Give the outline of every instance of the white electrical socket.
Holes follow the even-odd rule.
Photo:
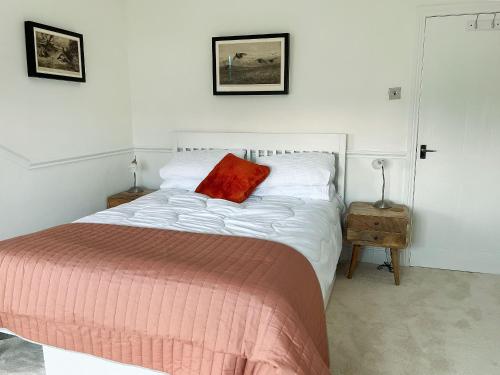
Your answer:
[[[389,100],[394,100],[401,99],[401,87],[395,87],[393,88],[389,88],[388,92]]]

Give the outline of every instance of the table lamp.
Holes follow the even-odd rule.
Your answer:
[[[134,185],[127,191],[130,193],[138,193],[143,192],[143,189],[137,186],[137,176],[136,174],[138,166],[137,159],[135,155],[134,158],[132,162],[131,162],[129,166],[129,170],[133,173],[134,179]]]
[[[385,199],[385,172],[384,168],[388,165],[387,164],[386,160],[382,159],[375,159],[372,163],[372,167],[375,169],[381,169],[382,177],[382,198],[373,204],[374,207],[382,209],[390,208],[393,206],[386,200]]]

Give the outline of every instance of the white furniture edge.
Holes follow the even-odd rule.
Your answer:
[[[355,158],[375,158],[398,159],[407,159],[407,151],[391,151],[371,149],[364,149],[358,150],[346,151],[346,159]],[[137,153],[166,153],[166,154],[170,153],[175,152],[175,147],[153,147],[139,146],[132,149]]]
[[[143,368],[138,366],[125,364],[93,356],[88,354],[70,351],[47,345],[42,345],[45,364],[45,371],[47,375],[85,375],[94,374],[99,375],[103,374],[110,375],[156,375],[165,373]],[[0,328],[0,333],[4,333],[10,335],[18,337],[12,332],[6,329]],[[19,337],[24,340],[39,345],[41,344]]]
[[[437,17],[455,16],[482,13],[500,12],[500,1],[477,1],[479,2],[454,3],[439,5],[425,5],[419,6],[416,19],[417,35],[415,42],[415,51],[416,51],[413,81],[411,89],[411,110],[408,128],[407,155],[407,179],[404,190],[404,196],[406,196],[406,204],[410,208],[411,218],[414,207],[414,202],[415,186],[418,140],[419,114],[422,84],[424,63],[425,35],[427,19]],[[411,256],[412,250],[410,237],[409,245],[407,250],[402,252],[404,257],[403,263],[407,265],[411,266]]]
[[[346,149],[347,141],[347,135],[338,133],[273,133],[229,132],[181,131],[183,132],[173,132],[175,139],[175,146],[177,150],[218,148],[225,149],[243,149],[247,150],[247,155],[262,154],[277,154],[295,152],[323,152],[334,153],[336,156],[336,176],[335,181],[337,193],[345,200]]]

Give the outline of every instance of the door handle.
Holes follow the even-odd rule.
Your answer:
[[[435,150],[427,149],[427,145],[424,144],[420,146],[420,159],[426,159],[426,154],[429,152],[437,152],[437,150]]]

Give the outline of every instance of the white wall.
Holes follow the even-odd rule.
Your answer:
[[[70,221],[99,209],[105,209],[105,195],[122,190],[131,182],[127,167],[131,155],[132,137],[128,72],[125,4],[119,0],[87,0],[83,2],[59,0],[1,0],[0,5],[0,84],[0,163],[0,239]],[[24,20],[31,20],[84,34],[87,83],[76,83],[27,77],[25,49]],[[62,162],[53,166],[54,160]],[[88,160],[89,156],[98,158]]]
[[[416,8],[409,1],[387,0],[374,2],[366,0],[354,2],[346,0],[284,1],[255,0],[246,2],[230,0],[219,0],[207,2],[192,0],[146,1],[129,0],[130,55],[134,140],[137,146],[162,147],[168,138],[168,131],[172,129],[198,129],[274,131],[333,131],[350,133],[349,145],[350,151],[379,150],[390,152],[406,151],[406,137],[408,117],[408,91],[403,91],[403,100],[388,102],[387,88],[398,84],[408,89],[411,76],[412,33]],[[273,32],[291,32],[290,96],[217,97],[212,95],[211,66],[211,36]]]
[[[126,169],[131,159],[131,153],[127,151],[100,158],[32,169],[23,164],[18,163],[7,155],[0,156],[2,163],[2,175],[9,177],[2,180],[2,186],[0,186],[1,205],[0,226],[0,240],[72,221],[105,208],[107,196],[122,190],[130,185],[130,177]]]

